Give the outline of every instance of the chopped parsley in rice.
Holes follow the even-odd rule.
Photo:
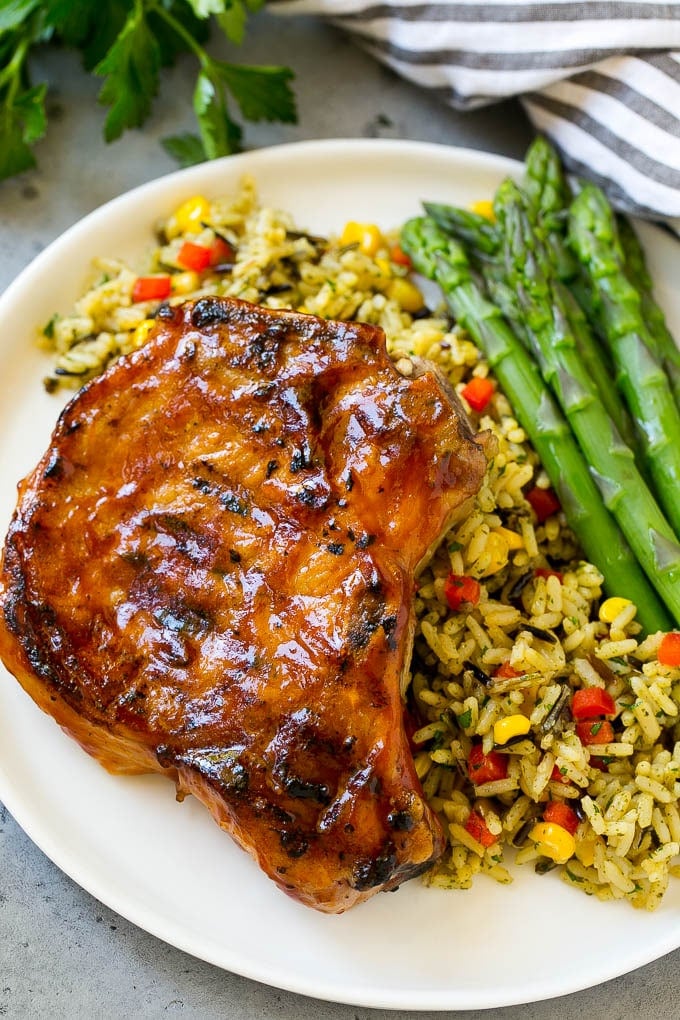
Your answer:
[[[382,326],[398,370],[410,374],[413,357],[434,361],[466,402],[474,423],[494,436],[495,452],[470,513],[449,532],[420,578],[415,603],[417,626],[413,659],[405,697],[416,770],[448,837],[448,850],[424,878],[431,887],[468,888],[477,874],[510,883],[512,863],[532,865],[539,874],[554,870],[574,888],[603,899],[627,899],[633,906],[650,910],[658,905],[672,875],[680,872],[680,726],[680,649],[664,651],[663,642],[678,635],[642,635],[634,605],[623,596],[603,599],[602,575],[583,558],[534,452],[476,346],[444,313],[428,309],[401,250],[374,226],[349,222],[341,238],[323,238],[300,230],[288,214],[259,206],[253,181],[245,180],[237,196],[210,202],[202,196],[189,197],[158,229],[159,242],[143,263],[133,267],[108,256],[96,260],[94,282],[68,315],[55,315],[44,329],[43,344],[56,357],[46,387],[79,386],[119,357],[144,345],[162,307],[209,294],[233,296],[275,308],[291,308],[329,318],[362,320]]]

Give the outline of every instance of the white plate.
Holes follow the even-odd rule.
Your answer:
[[[0,797],[34,842],[66,873],[103,902],[150,933],[206,961],[281,988],[356,1005],[410,1009],[472,1009],[533,1001],[574,991],[625,973],[680,946],[680,882],[674,885],[656,914],[639,913],[624,903],[600,903],[564,886],[553,874],[538,878],[531,869],[517,870],[513,886],[503,887],[481,877],[470,892],[433,891],[414,880],[395,894],[382,895],[341,917],[323,916],[298,905],[279,892],[191,798],[177,805],[172,785],[161,777],[119,778],[109,776],[34,706],[15,681],[5,674],[0,677]],[[393,227],[420,210],[421,198],[465,204],[490,194],[503,177],[518,170],[516,162],[451,147],[389,141],[333,141],[282,146],[199,166],[136,189],[85,218],[41,254],[0,299],[2,378],[0,385],[0,525],[4,528],[13,508],[14,482],[31,468],[45,447],[58,410],[58,400],[41,392],[46,361],[33,347],[34,330],[56,310],[66,311],[84,285],[92,256],[133,254],[152,242],[151,225],[191,193],[229,194],[245,171],[255,176],[263,202],[291,209],[300,225],[314,231],[330,231],[351,218]],[[680,326],[680,248],[662,233],[647,229],[645,235],[660,293],[676,328]]]

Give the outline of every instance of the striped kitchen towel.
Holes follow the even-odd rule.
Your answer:
[[[269,7],[279,13],[322,14],[349,32],[370,52],[403,76],[435,92],[457,109],[472,109],[509,96],[519,96],[535,126],[553,140],[573,173],[588,175],[603,186],[617,207],[649,218],[680,217],[680,3],[551,0],[548,4],[525,0],[497,0],[493,3],[463,0],[422,3],[415,0],[280,0]]]

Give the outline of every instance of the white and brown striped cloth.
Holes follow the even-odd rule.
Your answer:
[[[280,0],[270,8],[284,14],[321,14],[349,32],[371,53],[406,78],[434,91],[457,109],[472,109],[511,96],[519,96],[535,126],[554,141],[572,171],[600,182],[618,207],[650,218],[680,218],[680,3],[553,0],[547,3],[513,0],[484,3],[473,0],[423,2],[406,0]]]

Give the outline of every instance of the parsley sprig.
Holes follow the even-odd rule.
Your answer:
[[[248,17],[260,8],[265,0],[100,0],[95,4],[90,0],[2,0],[0,7],[0,180],[36,165],[33,146],[48,128],[45,101],[47,83],[32,84],[30,73],[30,57],[37,47],[52,42],[80,50],[85,69],[104,79],[98,100],[108,108],[103,134],[108,143],[120,137],[126,129],[142,127],[149,115],[160,85],[162,68],[172,65],[180,54],[189,52],[199,64],[193,102],[198,131],[164,139],[165,149],[184,166],[238,151],[244,130],[233,114],[237,109],[242,120],[296,122],[295,100],[290,84],[294,74],[289,68],[277,66],[252,66],[215,59],[205,48],[215,25],[235,47],[243,41]]]

